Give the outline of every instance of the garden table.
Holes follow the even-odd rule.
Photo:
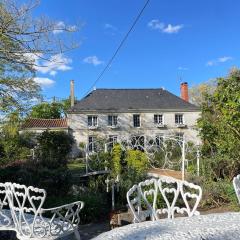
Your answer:
[[[155,221],[147,221],[139,223],[131,224],[118,228],[112,230],[101,234],[97,237],[93,239],[97,240],[118,240],[122,239],[127,240],[142,240],[140,239],[149,240],[189,240],[187,239],[196,240],[235,240],[240,239],[240,213],[236,212],[229,212],[225,213],[222,213],[203,215],[191,217],[181,217],[173,219],[162,219]]]

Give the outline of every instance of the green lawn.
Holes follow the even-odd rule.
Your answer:
[[[85,165],[86,167],[85,163],[78,162],[76,161],[77,162],[72,162],[67,164],[68,169],[70,170],[72,174],[81,174],[85,173]]]

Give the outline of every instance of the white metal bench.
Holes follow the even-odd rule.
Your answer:
[[[238,175],[237,176],[233,178],[233,184],[236,195],[239,203],[240,205],[240,174]]]
[[[81,201],[73,202],[73,203],[54,208],[44,209],[43,205],[46,198],[46,190],[29,186],[29,187],[15,183],[5,182],[7,183],[0,183],[0,230],[11,230],[16,231],[17,238],[21,240],[32,239],[58,239],[69,235],[74,234],[76,239],[80,240],[80,235],[78,231],[78,225],[80,221],[79,213],[85,204]]]
[[[185,181],[179,180],[169,177],[162,176],[158,179],[153,178],[145,181],[133,186],[127,193],[127,198],[128,204],[132,213],[134,217],[133,222],[141,222],[146,220],[149,218],[154,221],[164,217],[170,218],[174,218],[176,214],[181,215],[179,214],[190,216],[199,215],[197,208],[202,196],[202,191],[201,187],[192,183]]]

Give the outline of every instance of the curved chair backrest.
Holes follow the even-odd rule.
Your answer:
[[[176,207],[176,203],[178,199],[180,191],[180,185],[178,180],[171,177],[169,177],[161,176],[158,180],[157,185],[158,183],[159,192],[160,190],[161,196],[159,197],[163,198],[165,205],[165,207],[159,208],[157,210],[157,214],[158,218],[163,214],[167,214],[167,218],[174,218],[174,214]]]
[[[7,190],[9,203],[13,220],[17,230],[21,235],[29,237],[34,236],[35,226],[41,217],[40,212],[46,197],[46,193],[44,189],[35,188],[31,186],[27,187],[27,186],[15,183],[6,183],[8,191]],[[39,232],[39,226],[38,229]]]
[[[149,215],[153,221],[162,218],[161,216],[165,215],[169,218],[174,218],[175,213],[187,215],[189,218],[195,215],[199,215],[197,208],[201,199],[202,195],[202,190],[200,186],[190,183],[186,181],[183,181],[170,177],[161,176],[158,180],[154,178],[145,181],[133,186],[127,193],[127,200],[130,208],[134,216],[134,222],[140,222],[145,221]],[[143,211],[143,204],[146,209],[147,210]]]
[[[200,214],[197,210],[197,208],[199,204],[202,197],[202,191],[201,187],[195,184],[187,182],[188,181],[180,181],[180,190],[181,196],[183,200],[185,207],[178,208],[175,210],[179,213],[183,214],[184,212],[190,217],[197,215],[201,215]]]
[[[6,188],[6,184],[4,183],[0,183],[0,226],[3,226],[8,227],[12,224],[12,220],[11,219],[6,213],[6,212],[3,211],[5,210],[4,208],[8,206],[7,192]]]
[[[144,204],[146,207],[145,215],[146,217],[149,216],[152,220],[156,220],[157,217],[155,213],[156,213],[156,208],[155,210],[157,198],[158,192],[158,188],[156,179],[152,178],[153,179],[148,179],[143,182],[140,182],[138,185],[139,190],[141,199],[142,199]]]
[[[240,205],[240,175],[237,175],[237,176],[233,178],[233,184],[236,195],[239,203]]]
[[[134,217],[133,222],[139,222],[143,221],[143,218],[141,204],[141,199],[139,190],[138,185],[133,185],[133,187],[128,190],[126,197],[127,195],[127,201],[131,211],[132,212]]]

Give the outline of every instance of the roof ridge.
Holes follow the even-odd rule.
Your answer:
[[[159,88],[96,88],[98,89],[91,91],[94,92],[92,91],[103,90],[165,90],[165,89],[161,87]]]
[[[42,118],[29,118],[25,120],[67,120],[67,118],[56,118],[52,119]]]

